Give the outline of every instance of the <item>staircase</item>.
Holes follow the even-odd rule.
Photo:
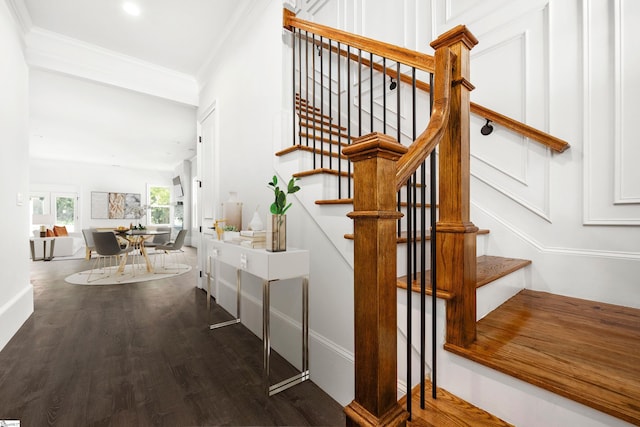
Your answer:
[[[441,426],[454,425],[511,425],[475,405],[480,406],[511,420],[525,419],[572,420],[586,426],[640,424],[640,408],[635,402],[640,401],[640,363],[635,357],[621,368],[607,367],[616,375],[595,380],[597,370],[602,367],[602,359],[610,356],[585,358],[582,351],[573,351],[574,360],[558,350],[557,341],[565,342],[571,333],[562,328],[553,327],[554,322],[560,325],[591,309],[584,321],[601,312],[602,304],[595,309],[587,302],[526,291],[528,260],[485,254],[480,243],[474,268],[475,311],[477,321],[477,338],[469,346],[451,342],[441,335],[435,350],[443,365],[443,382],[459,389],[454,392],[463,396],[466,401],[437,386],[438,399],[426,398],[427,411],[420,408],[419,387],[413,387],[420,363],[415,332],[408,333],[402,319],[397,322],[400,341],[412,340],[411,354],[412,378],[400,378],[400,392],[411,388],[412,417],[408,424]],[[345,216],[354,210],[353,181],[353,166],[340,151],[361,135],[349,131],[342,120],[332,118],[333,108],[326,111],[318,100],[310,100],[296,92],[293,104],[296,115],[295,144],[276,153],[280,160],[276,168],[284,176],[293,175],[304,180],[305,192],[319,195],[313,201],[301,200],[335,247],[350,264],[354,265],[353,221]],[[433,296],[429,269],[408,280],[405,251],[397,250],[398,318],[416,315],[423,274],[426,296]],[[622,337],[615,345],[621,348],[626,339],[633,342],[634,354],[640,354],[640,310],[624,310],[627,322],[620,322],[621,332],[613,327],[615,321],[607,319],[607,331]],[[461,298],[457,293],[437,286],[437,331],[447,330],[449,313],[445,310]],[[536,308],[550,303],[563,308],[552,321]],[[574,407],[569,404],[558,410],[553,404],[556,394],[578,402]],[[536,386],[531,390],[509,379],[495,375],[492,371],[498,371]],[[359,420],[362,416],[358,404],[346,408],[349,420]],[[409,239],[404,228],[395,236],[395,245],[405,247]],[[490,230],[479,229],[476,234],[480,240],[490,238]],[[491,383],[493,393],[487,397],[481,386],[483,382]],[[413,302],[410,310],[405,302],[409,282]],[[560,421],[556,424],[543,421],[531,425],[572,425]],[[577,366],[590,372],[584,376],[574,373]],[[524,332],[527,328],[535,332],[546,321],[543,333]],[[407,204],[400,200],[398,209],[406,213]],[[431,394],[432,384],[427,380],[425,394]],[[623,391],[616,392],[616,382],[624,384]],[[433,208],[428,202],[418,202],[429,210]],[[557,410],[557,414],[541,414],[546,410]],[[516,396],[525,398],[524,402],[514,403]],[[576,387],[572,387],[572,379],[580,378]],[[518,338],[529,339],[525,344],[518,343]],[[621,349],[618,358],[630,353]],[[599,338],[595,337],[589,346],[595,346]],[[407,405],[405,395],[398,404]],[[460,389],[460,384],[470,384],[466,389]],[[617,312],[615,308],[607,307],[608,312]],[[398,357],[401,372],[404,362]],[[636,323],[637,327],[629,329],[627,325]],[[595,408],[591,412],[581,405]],[[423,240],[431,240],[428,232]],[[325,43],[326,50],[335,50]],[[402,416],[395,412],[396,421]]]

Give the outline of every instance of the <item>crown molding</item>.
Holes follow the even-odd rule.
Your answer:
[[[252,14],[262,10],[267,7],[269,2],[253,1],[248,4],[245,8],[237,11],[231,18],[223,33],[219,38],[216,44],[212,49],[206,61],[201,65],[196,74],[196,79],[200,88],[204,87],[208,81],[213,69],[216,64],[216,60],[219,55],[220,51],[224,46],[233,32],[242,31],[249,31],[248,23],[251,19]]]
[[[23,0],[4,0],[8,8],[13,17],[17,27],[17,32],[20,38],[23,48],[26,48],[25,36],[31,29],[33,25],[30,15]]]
[[[190,75],[156,65],[69,37],[37,27],[32,27],[26,35],[26,58],[29,66],[58,72],[139,92],[194,106],[198,106],[198,87],[196,79]]]

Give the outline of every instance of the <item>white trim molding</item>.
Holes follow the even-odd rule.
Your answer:
[[[198,86],[194,77],[106,49],[69,37],[34,26],[26,35],[26,58],[29,66],[58,72],[147,94],[194,106],[198,106]]]
[[[594,0],[587,0],[582,4],[583,72],[583,85],[584,179],[583,223],[587,225],[640,225],[640,197],[632,191],[638,192],[638,183],[627,175],[633,166],[636,147],[635,138],[625,134],[625,97],[630,95],[626,93],[635,83],[634,76],[626,76],[624,71],[625,61],[623,48],[631,42],[629,35],[623,33],[624,23],[623,7],[633,3],[622,0],[615,0],[611,2],[598,2]],[[612,52],[613,64],[601,60],[610,57],[606,52]]]
[[[0,306],[0,350],[2,350],[9,341],[34,311],[34,293],[32,284],[27,284],[12,298],[4,304]]]

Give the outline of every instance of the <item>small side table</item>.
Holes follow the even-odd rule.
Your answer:
[[[30,244],[31,256],[33,261],[40,261],[38,260],[49,261],[55,257],[53,256],[55,244],[55,237],[44,237],[42,238],[30,238]],[[35,257],[35,241],[42,242],[43,246],[43,257],[39,258]],[[50,242],[49,256],[47,258],[47,242]]]
[[[263,379],[266,395],[271,396],[300,383],[310,379],[309,362],[308,317],[309,255],[309,251],[291,248],[282,252],[269,252],[264,249],[252,249],[232,244],[214,240],[212,257],[215,261],[216,266],[215,281],[219,281],[219,263],[230,265],[236,269],[237,303],[236,319],[215,324],[209,326],[212,330],[231,325],[241,323],[240,315],[241,301],[241,270],[246,272],[263,280]],[[302,370],[293,376],[278,383],[271,385],[269,380],[271,347],[270,332],[270,289],[272,284],[281,280],[296,278],[302,279]],[[208,282],[207,299],[210,299],[210,271]]]

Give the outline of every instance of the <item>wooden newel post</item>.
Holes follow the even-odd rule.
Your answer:
[[[356,139],[350,147],[344,148],[343,153],[354,163],[354,211],[348,215],[354,220],[354,281],[355,327],[355,399],[345,409],[348,426],[404,426],[409,415],[397,402],[397,318],[396,229],[396,222],[403,215],[396,209],[396,198],[395,177],[397,160],[408,150],[393,138],[383,134],[373,133]]]
[[[479,41],[463,26],[457,26],[441,36],[430,45],[435,49],[447,46],[456,56],[453,69],[451,95],[451,109],[447,128],[439,146],[439,220],[436,226],[437,236],[437,287],[452,293],[453,299],[447,302],[447,323],[446,342],[459,346],[467,346],[475,340],[476,334],[476,240],[477,228],[470,220],[470,93],[474,88],[470,81],[470,51]]]

